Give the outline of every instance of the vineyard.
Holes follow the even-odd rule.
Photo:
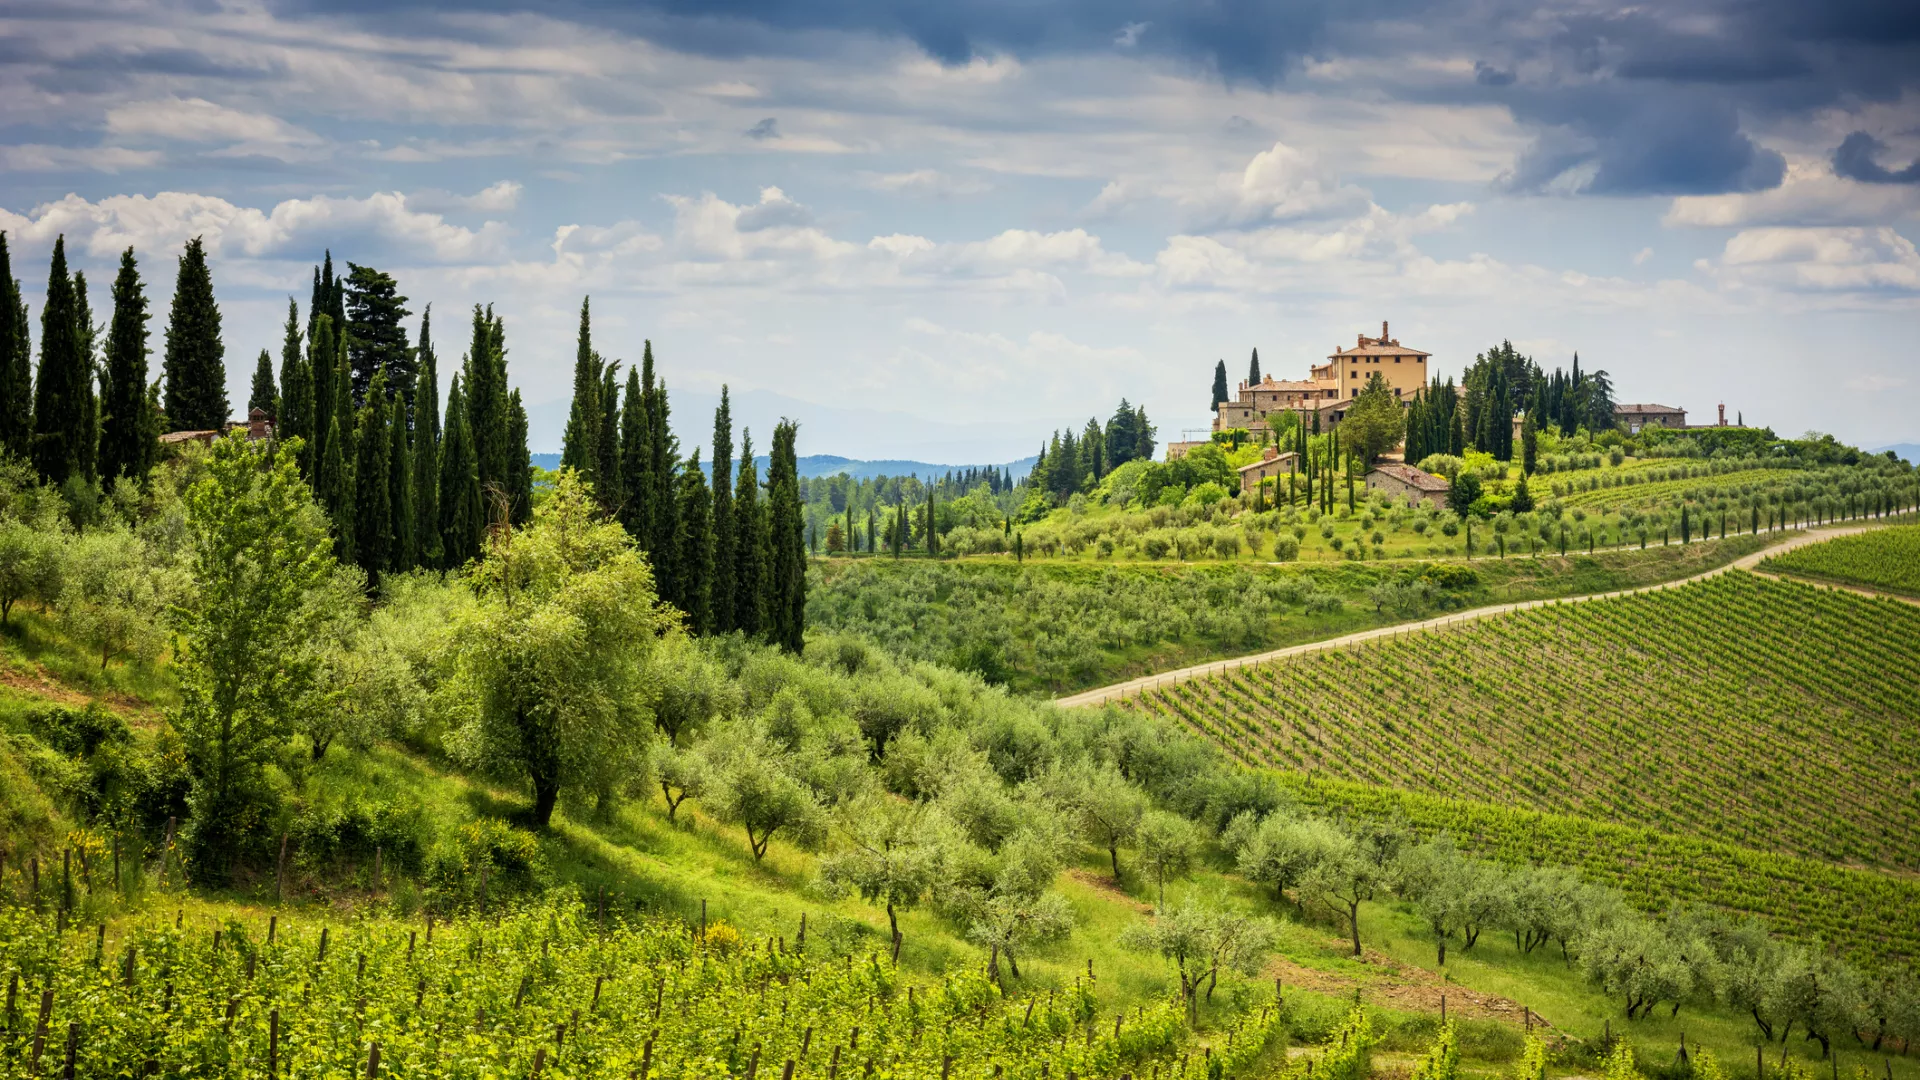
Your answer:
[[[1920,597],[1920,525],[1877,530],[1800,548],[1765,560],[1763,569]]]
[[[1196,1043],[1173,1002],[1103,1016],[1092,977],[1022,1000],[1008,999],[983,973],[967,972],[917,986],[879,956],[833,955],[797,937],[751,941],[725,922],[697,929],[676,921],[624,922],[601,908],[552,902],[492,920],[471,917],[450,924],[365,917],[337,927],[259,920],[202,925],[149,916],[108,935],[104,928],[58,929],[51,919],[18,908],[0,915],[0,977],[9,985],[0,1077],[67,1076],[322,1077],[754,1077],[1113,1076],[1124,1072],[1198,1078],[1224,1067],[1230,1075],[1264,1052],[1282,1017],[1271,1005],[1256,1007],[1206,1047]]]
[[[1672,589],[1598,601],[1554,605],[1158,687],[1133,700],[1131,707],[1173,718],[1217,741],[1244,762],[1450,798],[1578,816],[1827,861],[1910,870],[1920,867],[1920,812],[1911,789],[1920,754],[1911,737],[1912,718],[1920,713],[1920,609],[1736,572]]]

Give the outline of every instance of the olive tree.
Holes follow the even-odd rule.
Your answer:
[[[1136,831],[1135,840],[1143,866],[1157,886],[1157,908],[1165,905],[1165,884],[1170,879],[1183,877],[1189,873],[1203,843],[1203,838],[1198,828],[1186,819],[1166,811],[1152,810],[1144,815]]]
[[[1129,926],[1120,937],[1122,946],[1139,952],[1156,953],[1174,964],[1189,1025],[1196,1023],[1200,986],[1207,985],[1209,997],[1222,969],[1255,974],[1271,948],[1274,929],[1268,920],[1201,905],[1189,898],[1169,909],[1160,911],[1147,921]]]
[[[60,602],[62,621],[71,635],[90,646],[98,654],[102,671],[115,658],[149,661],[156,657],[165,645],[168,612],[182,583],[174,569],[153,559],[144,544],[133,532],[124,528],[100,528],[76,537],[69,547]]]
[[[917,905],[935,882],[944,830],[935,809],[928,803],[910,802],[883,793],[871,792],[844,803],[833,815],[836,831],[845,838],[846,848],[822,860],[819,874],[828,894],[855,892],[868,901],[882,905],[888,915],[891,951],[896,961],[903,940],[899,925],[899,911]]]
[[[657,598],[652,570],[623,527],[606,519],[577,473],[563,469],[528,526],[497,528],[470,574],[479,601],[467,612],[458,639],[463,675],[474,700],[470,719],[453,733],[448,744],[458,758],[496,774],[522,778],[532,786],[534,826],[546,828],[563,790],[606,795],[613,776],[639,770],[652,723],[647,662],[662,633],[673,632],[677,619]]]
[[[700,747],[703,803],[719,820],[742,826],[756,862],[762,860],[774,835],[781,834],[804,850],[816,850],[828,834],[826,812],[815,790],[810,787],[793,755],[767,734],[757,719],[749,718],[724,724]]]
[[[1358,910],[1361,903],[1372,898],[1383,877],[1382,869],[1371,857],[1365,846],[1346,833],[1336,833],[1336,838],[1317,852],[1317,856],[1302,878],[1302,889],[1330,905],[1346,910],[1351,934],[1353,956],[1361,955],[1362,949],[1358,923]]]

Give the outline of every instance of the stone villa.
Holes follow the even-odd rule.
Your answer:
[[[1337,424],[1374,373],[1380,373],[1399,399],[1405,402],[1426,385],[1429,353],[1404,346],[1390,336],[1388,323],[1383,321],[1379,338],[1358,335],[1355,347],[1336,348],[1324,364],[1311,366],[1307,380],[1276,380],[1269,375],[1257,383],[1240,382],[1235,399],[1219,404],[1211,429],[1216,432],[1240,428],[1256,435],[1269,431],[1265,418],[1272,412],[1318,413],[1322,430]]]

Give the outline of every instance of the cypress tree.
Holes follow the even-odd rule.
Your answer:
[[[1448,453],[1454,457],[1464,456],[1466,443],[1463,416],[1464,410],[1455,407],[1451,412],[1448,434]]]
[[[599,491],[599,442],[602,412],[599,399],[601,384],[601,360],[591,347],[590,298],[582,301],[577,334],[575,366],[573,376],[573,392],[569,416],[563,437],[561,467],[574,469],[605,503],[606,493]]]
[[[646,526],[650,522],[654,486],[651,471],[651,441],[645,395],[642,387],[639,369],[629,369],[621,418],[621,468],[625,497],[617,516],[629,534],[644,547],[650,535]],[[644,362],[647,373],[651,374],[650,345]]]
[[[122,476],[143,483],[158,451],[148,413],[148,308],[133,249],[129,246],[122,254],[119,270],[111,290],[114,304],[107,345],[107,360],[102,399],[102,435],[99,450],[99,470],[106,486],[111,489]]]
[[[34,390],[32,461],[40,477],[57,486],[73,476],[86,474],[82,444],[88,428],[87,407],[90,372],[82,353],[73,278],[68,274],[63,235],[56,240],[42,315],[41,354]]]
[[[26,314],[18,283],[11,273],[10,253],[5,232],[0,232],[0,450],[24,458],[29,452],[33,427],[32,403],[33,399],[31,360],[27,339]]]
[[[442,565],[449,569],[459,568],[478,556],[485,520],[478,479],[477,462],[472,443],[468,408],[464,396],[461,378],[456,374],[450,388],[440,457],[439,492]]]
[[[669,424],[670,411],[667,388],[663,378],[650,383],[643,370],[643,397],[647,400],[650,449],[649,466],[655,487],[650,528],[650,550],[656,553],[656,577],[662,584],[662,595],[676,595],[675,567],[670,563],[677,531],[677,504],[674,496],[676,475],[679,468],[677,443]],[[650,341],[644,356],[651,358]]]
[[[411,495],[414,513],[413,537],[416,565],[432,568],[442,566],[439,500],[440,421],[437,382],[437,359],[432,348],[430,334],[430,308],[429,304],[422,321],[418,346],[419,368],[415,391],[411,462]]]
[[[1530,408],[1526,411],[1523,423],[1522,449],[1523,475],[1530,476],[1535,472],[1537,461],[1537,428],[1536,409]]]
[[[345,278],[335,277],[329,249],[325,254],[323,265],[314,268],[314,284],[309,313],[308,338],[312,339],[318,318],[323,315],[332,318],[336,335],[343,334],[347,325],[344,298]]]
[[[1217,362],[1212,385],[1212,401],[1209,410],[1217,413],[1220,404],[1229,400],[1229,390],[1226,370],[1223,359]]]
[[[342,415],[334,412],[329,418],[329,431],[324,443],[324,456],[320,459],[316,497],[326,511],[332,524],[336,560],[345,563],[354,562],[354,499],[352,477],[346,454],[346,445],[350,440],[341,427]]]
[[[407,427],[406,403],[402,395],[393,394],[388,418],[389,456],[388,488],[392,540],[388,569],[397,572],[404,572],[418,566],[413,491],[413,460]]]
[[[349,273],[342,284],[342,299],[347,319],[345,326],[355,403],[363,403],[375,374],[385,374],[387,392],[406,401],[410,409],[415,383],[415,357],[408,345],[402,321],[411,312],[404,306],[408,298],[398,294],[394,278],[373,268],[349,262]]]
[[[512,525],[519,526],[530,520],[532,507],[532,480],[530,454],[528,442],[528,418],[519,392],[516,388],[509,396],[508,449],[506,488],[509,499]]]
[[[806,556],[803,515],[797,472],[796,440],[797,424],[786,420],[776,426],[769,470],[769,549],[771,560],[768,585],[770,634],[773,642],[788,652],[798,654],[804,649]]]
[[[300,329],[297,303],[289,296],[288,316],[283,331],[280,377],[279,408],[275,425],[276,438],[303,440],[295,458],[303,475],[311,483],[314,476],[314,453],[317,443],[315,428],[315,387],[313,371],[307,362]]]
[[[202,240],[197,237],[189,241],[181,257],[167,332],[164,365],[167,420],[171,431],[221,429],[229,417],[229,404],[227,399],[220,311],[216,304]]]
[[[329,382],[333,394],[329,456],[337,449],[340,463],[330,494],[332,511],[337,529],[337,545],[344,543],[337,556],[341,562],[358,562],[353,547],[359,536],[355,521],[358,502],[357,487],[367,479],[357,471],[358,448],[356,434],[357,415],[352,405],[345,339],[336,334],[330,360],[332,373]]]
[[[492,490],[510,499],[509,478],[511,410],[505,374],[504,326],[501,320],[494,316],[490,307],[483,310],[477,304],[474,309],[473,332],[464,372],[466,407],[478,477],[490,520]]]
[[[737,540],[733,518],[733,498],[732,491],[733,455],[729,388],[723,383],[721,402],[716,410],[712,440],[712,483],[710,603],[714,633],[726,633],[735,629],[736,552]]]
[[[1257,347],[1252,350],[1249,374],[1249,385],[1257,385],[1261,380],[1261,373]]]
[[[308,337],[307,363],[314,387],[314,444],[311,455],[316,500],[324,506],[332,506],[333,489],[328,486],[336,477],[328,473],[324,466],[330,452],[329,444],[337,437],[340,428],[334,421],[335,396],[333,381],[334,359],[335,354],[334,325],[331,316],[324,315],[311,321],[313,328]]]
[[[754,461],[750,431],[743,430],[741,450],[733,501],[735,540],[734,628],[750,637],[758,637],[765,632],[768,606],[764,587],[765,571],[768,562],[766,519],[759,502],[759,484]]]
[[[384,373],[376,373],[357,416],[356,435],[354,522],[355,554],[358,563],[366,572],[370,582],[374,582],[393,566],[393,521],[390,485],[391,463],[391,439],[387,429],[388,410]]]
[[[624,479],[621,472],[620,416],[618,375],[619,361],[604,362],[598,396],[601,411],[597,419],[599,430],[596,439],[598,454],[597,472],[598,478],[597,489],[603,509],[611,516],[625,503]]]
[[[78,445],[78,460],[82,476],[90,483],[97,480],[97,457],[100,425],[99,404],[96,381],[99,375],[96,347],[99,329],[93,321],[85,275],[76,271],[73,277],[75,300],[75,330],[83,371],[82,380],[82,414]]]
[[[675,562],[681,580],[680,597],[683,609],[688,616],[689,629],[696,634],[713,633],[710,584],[712,568],[711,501],[707,483],[699,461],[699,451],[697,447],[677,480],[677,551]]]
[[[270,419],[277,420],[279,413],[279,401],[269,352],[263,348],[258,354],[255,372],[252,379],[248,404],[249,416],[254,408],[260,409]]]

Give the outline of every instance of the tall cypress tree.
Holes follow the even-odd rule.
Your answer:
[[[478,476],[490,520],[492,513],[490,491],[496,490],[510,499],[508,472],[510,459],[509,442],[511,412],[505,372],[504,329],[502,321],[494,316],[490,307],[484,310],[475,305],[472,336],[464,370],[465,399]]]
[[[387,430],[388,409],[384,373],[376,373],[357,416],[356,431],[354,526],[356,561],[366,572],[371,583],[392,567],[393,518],[391,493],[389,488],[391,439]]]
[[[806,544],[795,447],[798,424],[785,420],[776,426],[769,470],[769,547],[771,561],[768,585],[770,634],[775,645],[798,655],[804,648]]]
[[[671,559],[677,534],[677,505],[674,497],[676,476],[679,468],[676,440],[670,428],[668,393],[664,378],[650,381],[651,365],[646,363],[643,372],[643,395],[648,409],[649,467],[654,487],[650,528],[651,548],[656,554],[656,577],[663,582],[662,592],[671,596],[676,586]],[[651,360],[650,340],[646,345],[645,360]]]
[[[275,424],[276,437],[282,439],[299,438],[303,443],[295,455],[301,471],[311,484],[313,477],[314,450],[317,444],[315,432],[315,385],[312,369],[307,362],[300,329],[297,303],[289,296],[288,316],[283,331],[280,377],[279,408]]]
[[[359,484],[367,480],[358,470],[357,416],[351,401],[351,390],[345,339],[336,334],[330,362],[332,371],[329,381],[333,397],[328,451],[330,459],[337,448],[340,464],[330,494],[330,507],[336,526],[337,559],[343,562],[359,562],[354,547],[359,535],[356,520]]]
[[[477,462],[472,443],[468,408],[464,396],[462,380],[457,374],[451,384],[442,439],[439,484],[442,565],[449,569],[459,568],[478,556],[485,520],[478,479]]]
[[[697,634],[710,634],[714,629],[710,600],[712,563],[711,500],[705,476],[700,467],[697,447],[678,479],[677,545],[676,566],[681,580],[680,595],[681,606],[688,616],[690,630]]]
[[[520,526],[530,520],[532,509],[532,483],[528,418],[519,392],[516,388],[509,396],[508,454],[506,488],[510,501],[512,525]]]
[[[620,424],[618,369],[620,365],[617,360],[603,363],[598,398],[600,403],[599,430],[596,439],[598,461],[596,471],[598,479],[597,489],[602,507],[611,515],[625,502],[625,485],[621,470]]]
[[[387,486],[389,501],[392,541],[389,556],[389,570],[403,573],[418,565],[413,492],[413,460],[407,427],[407,408],[403,394],[394,393],[390,402],[387,429],[389,442]]]
[[[181,257],[167,331],[164,365],[167,420],[171,431],[222,429],[229,416],[220,315],[201,238],[190,239]]]
[[[765,632],[768,607],[765,586],[766,568],[768,564],[766,516],[759,501],[759,484],[754,461],[750,431],[743,430],[741,451],[733,502],[735,541],[734,628],[750,637],[759,637]]]
[[[255,372],[252,379],[248,404],[249,416],[254,408],[260,409],[268,418],[277,420],[279,412],[279,401],[269,352],[263,348],[258,354]]]
[[[346,455],[350,437],[342,429],[342,414],[336,412],[329,416],[329,430],[324,443],[324,455],[319,462],[315,487],[316,498],[327,514],[333,529],[335,558],[342,563],[354,562],[354,496],[350,462]]]
[[[1229,400],[1229,387],[1224,360],[1217,361],[1212,387],[1210,410],[1217,412],[1219,405]]]
[[[323,265],[314,267],[314,285],[310,305],[307,337],[311,340],[319,317],[325,315],[333,320],[336,335],[344,334],[346,326],[344,295],[345,278],[335,276],[329,249],[325,254]]]
[[[326,485],[334,479],[323,467],[330,453],[330,444],[339,435],[339,425],[335,423],[334,412],[336,398],[333,376],[336,348],[332,316],[324,315],[311,321],[313,328],[308,337],[307,365],[311,372],[314,400],[314,443],[312,455],[315,498],[324,506],[332,506],[333,490]]]
[[[599,492],[599,441],[602,411],[599,400],[601,385],[601,360],[593,350],[591,340],[590,297],[582,301],[577,334],[575,367],[573,374],[573,392],[569,416],[563,437],[561,467],[574,469],[592,487],[605,503],[605,493]]]
[[[625,498],[619,509],[619,519],[629,534],[644,546],[649,536],[647,526],[651,519],[651,501],[654,488],[651,473],[651,441],[645,397],[638,368],[629,368],[621,419],[621,469]],[[651,374],[650,347],[646,353],[645,369]]]
[[[712,483],[710,605],[714,633],[726,633],[736,628],[735,597],[737,567],[735,556],[737,540],[733,518],[732,473],[732,438],[729,388],[723,384],[721,402],[716,410],[712,442]]]
[[[73,277],[75,300],[75,331],[83,369],[82,388],[82,418],[79,433],[78,459],[83,477],[89,482],[97,480],[97,459],[100,423],[97,383],[100,373],[97,357],[97,343],[100,329],[93,321],[85,275],[76,271]]]
[[[18,283],[12,274],[6,233],[0,231],[0,450],[21,457],[28,456],[33,429],[33,396],[31,358],[27,346],[26,314]]]
[[[34,390],[32,461],[41,478],[55,485],[63,483],[71,476],[85,476],[86,464],[82,461],[83,443],[89,426],[87,412],[90,371],[81,353],[83,346],[78,329],[78,312],[72,277],[68,274],[63,235],[56,240],[42,315],[41,354]]]
[[[440,416],[437,383],[437,359],[432,347],[430,333],[430,308],[429,304],[422,320],[418,349],[419,368],[415,392],[411,461],[411,496],[413,501],[415,558],[416,565],[432,568],[442,565],[439,495]]]
[[[112,287],[113,313],[109,329],[102,401],[102,431],[99,450],[99,470],[106,486],[111,489],[122,476],[143,483],[156,456],[152,423],[147,414],[148,333],[147,324],[150,316],[133,249],[129,246],[122,254],[119,270]]]
[[[349,262],[349,273],[342,284],[342,302],[347,316],[346,335],[355,402],[363,402],[375,374],[385,374],[387,393],[401,397],[411,407],[415,381],[415,356],[407,342],[402,320],[411,312],[404,306],[408,298],[398,294],[394,278],[373,268]]]
[[[1252,350],[1249,373],[1249,381],[1250,385],[1257,384],[1261,381],[1261,372],[1257,347]]]

